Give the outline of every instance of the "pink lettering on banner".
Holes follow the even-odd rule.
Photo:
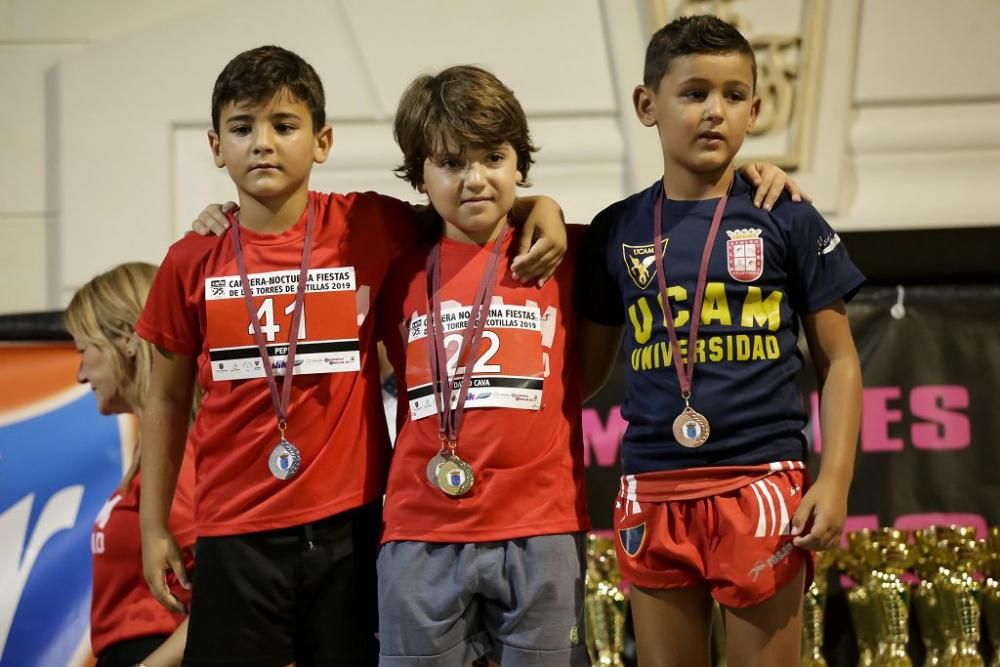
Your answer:
[[[895,522],[895,528],[907,530],[926,528],[933,525],[940,526],[974,526],[977,532],[977,536],[982,537],[986,535],[988,531],[986,520],[981,515],[969,513],[925,513],[921,514],[900,515]]]
[[[952,410],[966,410],[969,405],[969,395],[967,387],[956,385],[930,385],[913,388],[910,397],[910,408],[914,416],[927,422],[914,424],[911,431],[912,443],[917,449],[940,450],[951,450],[967,448],[971,443],[971,427],[968,417],[964,414]]]
[[[889,407],[889,402],[897,400],[901,397],[901,389],[897,387],[875,387],[865,389],[863,395],[863,407],[861,429],[862,450],[867,452],[890,451],[899,451],[903,449],[903,439],[890,437],[889,428],[890,424],[901,422],[903,412]]]
[[[613,406],[608,412],[606,424],[602,422],[601,418],[596,409],[587,408],[582,411],[582,423],[584,446],[584,465],[588,467],[594,465],[605,467],[610,467],[616,465],[618,461],[618,455],[621,439],[628,423],[621,417],[620,406]]]
[[[970,394],[967,387],[959,385],[921,385],[905,391],[900,387],[871,387],[863,389],[863,409],[860,438],[860,450],[867,453],[903,451],[905,441],[917,449],[942,451],[963,449],[971,446],[971,423],[966,412],[970,403]],[[809,397],[810,422],[809,426],[812,448],[817,453],[822,452],[822,438],[820,422],[820,398],[818,392],[812,392]],[[891,437],[893,424],[903,424],[905,418],[908,428],[900,428],[897,432],[904,437]],[[905,415],[903,408],[909,409]]]

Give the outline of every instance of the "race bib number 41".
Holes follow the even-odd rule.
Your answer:
[[[360,371],[359,332],[357,321],[356,280],[353,267],[310,269],[299,326],[293,375]],[[204,280],[207,317],[207,335],[213,380],[224,381],[266,377],[264,367],[255,339],[239,275],[209,277]],[[252,299],[275,375],[283,375],[286,369],[286,358],[299,275],[298,269],[248,274]]]
[[[466,409],[492,407],[538,410],[541,406],[544,373],[542,347],[542,323],[539,308],[530,306],[492,305],[478,349],[467,356],[471,365],[471,379],[465,405]],[[411,419],[417,420],[437,413],[437,407],[431,382],[431,371],[429,362],[426,315],[410,321],[407,352],[407,395]],[[455,377],[458,356],[471,311],[469,307],[442,310],[445,353],[449,377]],[[452,405],[457,404],[460,382],[457,378],[453,384]],[[458,367],[457,372],[463,372],[464,367]]]

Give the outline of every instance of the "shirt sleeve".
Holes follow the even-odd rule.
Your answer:
[[[865,281],[865,277],[852,261],[840,237],[813,206],[807,203],[789,203],[790,215],[787,222],[790,243],[789,292],[793,308],[800,313],[813,313],[840,299],[849,301]]]
[[[135,328],[139,336],[155,345],[176,353],[194,356],[200,352],[201,338],[197,315],[188,305],[188,291],[183,275],[177,266],[173,247],[167,254],[157,272],[146,300],[145,307]]]
[[[612,228],[618,219],[618,207],[610,207],[596,216],[583,235],[576,259],[576,271],[574,283],[574,309],[582,316],[596,323],[608,325],[619,325],[625,323],[625,312],[621,290],[609,270],[608,263],[608,250]]]

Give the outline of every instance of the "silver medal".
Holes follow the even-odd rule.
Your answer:
[[[426,473],[428,481],[434,488],[439,488],[437,478],[440,467],[449,459],[445,458],[440,452],[430,459],[426,468]]]
[[[289,479],[295,475],[299,468],[301,459],[299,451],[293,444],[282,438],[276,446],[271,451],[268,462],[269,469],[272,475],[278,479],[283,480]]]
[[[690,407],[686,407],[673,422],[673,434],[678,443],[685,447],[696,448],[704,444],[710,435],[710,427],[706,418]]]

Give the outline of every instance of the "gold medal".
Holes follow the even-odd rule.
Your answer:
[[[449,496],[462,496],[472,488],[474,481],[474,474],[471,466],[453,454],[449,459],[445,460],[438,468],[437,475],[437,486]]]
[[[439,242],[427,257],[428,351],[432,377],[432,388],[437,409],[441,450],[427,463],[426,476],[431,484],[450,496],[461,496],[473,488],[474,476],[472,467],[457,456],[458,439],[472,377],[472,362],[465,363],[460,372],[457,366],[453,377],[449,372],[442,325],[441,290],[441,247]],[[506,223],[497,238],[476,292],[466,327],[460,333],[461,341],[456,359],[462,360],[477,350],[482,339],[496,282],[497,269],[502,250],[512,228]],[[453,405],[453,392],[458,393]]]
[[[683,447],[694,448],[702,446],[707,440],[710,434],[710,427],[706,418],[701,414],[688,406],[674,419],[672,431],[676,440]]]

